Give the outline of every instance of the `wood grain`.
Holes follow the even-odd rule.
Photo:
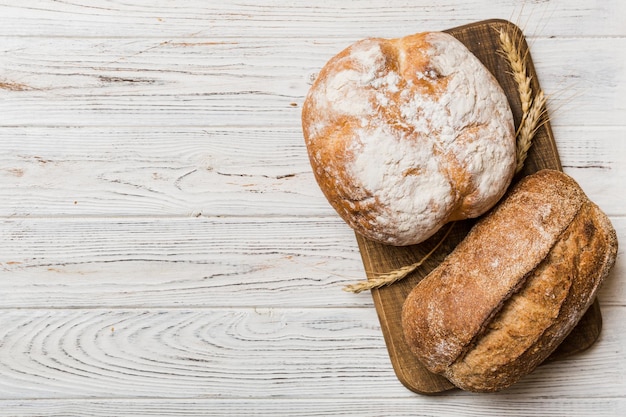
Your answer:
[[[16,3],[5,0],[0,18],[0,36],[77,36],[86,38],[99,36],[150,37],[182,36],[194,33],[208,36],[255,37],[260,33],[265,37],[279,39],[286,37],[290,39],[309,37],[316,40],[321,37],[350,36],[361,38],[372,36],[403,36],[411,27],[413,32],[457,26],[491,17],[527,22],[527,31],[537,31],[543,36],[578,37],[582,35],[617,36],[626,34],[626,29],[619,18],[624,15],[624,3],[619,0],[602,1],[602,7],[584,0],[554,1],[535,1],[525,4],[515,0],[491,0],[488,4],[480,0],[471,0],[441,4],[430,2],[391,2],[384,0],[358,0],[341,3],[331,0],[285,2],[272,0],[263,0],[246,3],[230,1],[210,2],[173,2],[165,0],[155,0],[151,2],[125,2],[117,0],[102,2],[95,5],[87,0],[67,2],[43,2],[35,0],[24,0]]]
[[[389,411],[398,412],[392,403],[406,398],[415,406],[452,408],[470,404],[478,414],[486,405],[491,411],[522,400],[538,405],[538,411],[551,409],[551,401],[545,401],[546,394],[584,401],[609,397],[622,400],[626,382],[610,359],[624,355],[625,338],[619,323],[626,320],[625,309],[618,307],[604,308],[607,323],[602,342],[591,352],[576,359],[548,364],[522,380],[508,391],[488,396],[475,396],[466,393],[416,400],[415,394],[403,388],[397,380],[389,363],[373,308],[225,308],[191,309],[183,307],[178,309],[17,309],[0,311],[0,339],[3,345],[0,359],[0,407],[5,401],[26,400],[64,400],[107,400],[111,403],[126,399],[172,400],[177,399],[193,402],[200,399],[229,400],[236,409],[238,401],[332,399],[337,405],[354,403],[357,399],[366,405],[371,398],[371,387],[376,385],[377,399],[385,398]],[[604,379],[615,381],[609,385],[593,383]],[[1,406],[0,415],[9,413]],[[312,416],[316,410],[307,410]]]
[[[0,128],[0,197],[4,202],[0,207],[0,216],[221,216],[233,214],[257,216],[262,215],[271,216],[290,215],[295,212],[305,216],[331,215],[332,210],[315,184],[300,131],[294,129],[262,128],[256,129],[234,128],[218,129],[174,127],[145,130],[141,128],[30,128]]]
[[[341,416],[376,417],[389,415],[411,417],[415,416],[417,406],[414,398],[401,398],[393,397],[393,401],[379,398],[350,398],[341,400],[322,398],[287,399],[243,398],[237,400],[213,398],[175,399],[129,399],[103,400],[99,399],[45,400],[32,401],[24,400],[0,400],[0,416],[11,417],[24,417],[36,415],[38,417],[74,417],[145,416],[174,417],[183,415],[189,417],[222,416],[226,414],[230,417],[248,417],[252,416],[265,417],[288,416],[292,417],[319,416],[332,417]],[[543,399],[527,400],[512,397],[506,400],[492,400],[488,406],[485,401],[472,402],[465,398],[447,401],[443,406],[441,401],[437,402],[419,404],[419,413],[428,416],[442,416],[440,409],[444,407],[454,410],[463,410],[464,417],[500,417],[504,415],[515,417],[527,417],[528,410],[532,410],[544,416],[588,417],[592,415],[599,417],[615,417],[626,405],[626,400],[618,397],[609,399],[597,398],[582,398],[576,401],[577,406]]]
[[[443,377],[429,372],[411,352],[404,339],[401,321],[402,306],[408,294],[415,285],[440,263],[463,238],[472,226],[474,220],[453,223],[452,232],[441,247],[417,270],[399,283],[371,291],[394,368],[400,381],[409,389],[422,394],[432,394],[455,388],[452,384]],[[508,61],[497,52],[500,48],[498,33],[501,29],[508,31],[512,39],[521,39],[520,54],[527,57],[527,69],[531,79],[531,86],[535,92],[540,90],[538,79],[522,31],[508,21],[490,20],[449,30],[448,32],[465,44],[483,63],[496,78],[508,97],[517,127],[522,116],[522,112],[516,83],[510,73]],[[407,247],[394,247],[375,242],[356,234],[368,278],[374,278],[381,273],[386,273],[421,260],[443,238],[448,226],[444,226],[441,231],[424,243]],[[550,124],[546,121],[537,132],[523,169],[513,181],[544,168],[563,170]],[[590,347],[598,338],[602,325],[602,320],[598,300],[554,354],[553,359],[582,351]]]
[[[370,297],[355,297],[340,290],[348,280],[362,276],[363,272],[353,233],[340,219],[260,217],[216,218],[166,218],[111,218],[3,219],[0,224],[0,310],[14,308],[140,308],[221,307],[231,306],[258,307],[373,307]]]
[[[126,218],[45,218],[3,219],[0,224],[0,309],[67,308],[179,308],[183,306],[200,308],[233,306],[258,307],[374,308],[371,296],[366,293],[355,295],[340,291],[343,286],[364,276],[363,265],[352,230],[339,218],[269,218],[265,217],[187,218]],[[619,261],[598,295],[604,305],[625,306],[626,284],[620,277],[624,275],[624,266]],[[626,240],[626,217],[613,219],[620,241]]]
[[[320,1],[238,1],[0,0],[0,416],[252,416],[416,416],[473,416],[624,416],[626,288],[622,258],[600,293],[605,324],[598,343],[575,358],[547,364],[505,393],[484,396],[456,391],[439,397],[418,396],[403,387],[394,374],[370,294],[343,293],[340,287],[363,276],[363,266],[353,232],[332,212],[312,177],[300,131],[300,106],[315,74],[330,57],[350,43],[367,36],[401,36],[425,30],[438,30],[493,17],[511,19],[523,25],[543,87],[550,96],[552,122],[563,167],[609,212],[622,240],[626,238],[626,215],[620,190],[624,189],[626,85],[625,2],[487,0],[437,2],[392,0]]]
[[[259,397],[297,397],[306,389],[312,389],[320,396],[355,396],[366,387],[370,378],[364,379],[362,384],[342,386],[345,379],[351,379],[363,370],[353,365],[355,351],[372,364],[368,367],[372,378],[389,383],[393,376],[386,364],[376,358],[385,353],[378,335],[379,329],[370,323],[376,319],[372,309],[295,309],[231,308],[195,310],[184,308],[161,310],[21,310],[3,311],[0,315],[0,338],[2,342],[0,398],[85,398],[94,396],[122,398]],[[344,345],[346,349],[336,349],[336,345]]]
[[[139,127],[31,127],[0,127],[0,216],[10,217],[103,216],[228,216],[233,214],[255,216],[335,216],[334,212],[315,183],[299,128],[240,128],[215,129],[199,127],[164,127],[147,129]],[[618,188],[626,174],[626,126],[605,127],[571,126],[552,126],[556,136],[563,139],[557,142],[564,170],[577,179],[591,199],[610,215],[621,214],[624,206],[621,195],[610,191]]]
[[[148,38],[52,38],[12,37],[2,38],[0,81],[20,88],[0,89],[0,126],[16,127],[33,126],[121,126],[151,128],[157,126],[178,126],[208,128],[243,127],[300,128],[300,110],[312,79],[328,59],[354,41],[355,37],[294,38],[287,42],[264,37],[198,37],[167,40]],[[626,37],[551,40],[543,37],[533,40],[533,49],[550,60],[537,60],[539,72],[553,107],[564,110],[554,112],[555,123],[565,125],[624,125],[620,111],[605,111],[621,103],[619,99],[626,92],[622,80],[626,71],[621,63],[626,55]],[[412,25],[410,33],[420,30]]]

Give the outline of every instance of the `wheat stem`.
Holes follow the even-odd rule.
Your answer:
[[[516,169],[516,173],[520,172],[523,168],[536,131],[541,126],[540,121],[545,112],[546,99],[544,94],[540,89],[534,97],[531,85],[531,78],[528,74],[526,62],[526,56],[520,53],[520,47],[511,38],[508,32],[504,29],[500,29],[499,36],[501,47],[501,52],[507,60],[511,69],[511,73],[517,85],[517,89],[519,94],[522,110],[522,116],[519,127],[516,133],[516,156],[517,162]],[[521,45],[521,38],[518,43]]]
[[[531,77],[528,76],[525,57],[520,54],[518,45],[513,41],[507,31],[501,29],[499,33],[500,42],[503,54],[507,59],[511,68],[513,77],[516,82],[522,108],[522,112],[524,115],[528,113],[532,99]]]
[[[345,286],[343,290],[348,292],[359,293],[363,291],[390,285],[404,278],[414,271],[426,261],[443,243],[447,238],[451,231],[454,225],[453,221],[444,235],[431,250],[418,261],[412,264],[387,273],[381,274],[380,276]]]
[[[520,127],[517,140],[517,162],[516,173],[522,170],[529,150],[532,144],[532,140],[537,130],[540,126],[539,122],[541,118],[545,113],[546,98],[543,92],[539,91],[537,95],[533,100],[530,108]]]

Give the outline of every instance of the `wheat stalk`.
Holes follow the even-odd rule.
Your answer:
[[[449,235],[454,225],[453,221],[445,234],[430,251],[419,260],[419,261],[407,266],[405,266],[391,272],[382,274],[377,277],[345,286],[343,290],[348,292],[359,293],[363,291],[390,285],[404,278],[415,270],[420,266],[439,248]]]
[[[512,40],[508,32],[503,29],[500,29],[499,36],[502,51],[501,51],[509,63],[512,71],[511,74],[512,74],[517,85],[522,107],[522,111],[524,115],[529,111],[532,99],[531,77],[528,76],[525,57],[520,54],[518,45]]]
[[[516,173],[521,171],[527,156],[528,151],[532,144],[532,140],[537,130],[540,126],[540,121],[542,117],[546,112],[545,110],[546,98],[543,91],[539,91],[536,97],[532,101],[532,103],[519,129],[517,137],[517,160]]]
[[[522,116],[519,128],[516,133],[516,174],[522,170],[535,134],[537,130],[540,126],[540,122],[545,113],[546,96],[540,89],[534,97],[531,85],[531,78],[528,74],[526,62],[526,56],[521,54],[519,46],[521,40],[514,42],[508,32],[501,28],[499,32],[499,37],[501,48],[501,53],[507,60],[511,69],[511,73],[516,83],[522,109]]]

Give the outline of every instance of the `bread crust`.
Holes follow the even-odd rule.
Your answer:
[[[588,199],[573,179],[558,171],[544,170],[523,179],[491,213],[477,223],[467,236],[447,258],[411,291],[403,307],[402,320],[406,341],[411,349],[430,371],[444,375],[459,388],[474,391],[496,391],[509,386],[531,371],[554,351],[573,328],[593,301],[597,290],[615,262],[617,243],[615,231],[606,215]]]
[[[411,245],[425,240],[450,221],[480,216],[503,196],[512,178],[515,164],[515,140],[513,118],[506,96],[493,76],[467,48],[452,36],[441,32],[427,32],[396,39],[365,39],[350,46],[331,59],[319,73],[304,102],[302,114],[303,132],[315,178],[330,203],[338,213],[355,231],[372,240],[394,245]]]

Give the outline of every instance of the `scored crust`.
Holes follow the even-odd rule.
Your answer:
[[[546,257],[528,277],[522,289],[511,297],[486,328],[483,335],[475,341],[475,345],[465,355],[458,358],[443,374],[459,388],[475,391],[494,391],[510,386],[523,376],[529,373],[548,357],[562,342],[592,303],[599,286],[613,264],[617,245],[608,218],[592,202],[585,202],[576,216]]]
[[[302,114],[303,131],[313,171],[322,191],[341,217],[360,234],[377,241],[395,245],[415,244],[427,239],[449,221],[479,216],[493,206],[503,195],[511,180],[515,165],[515,142],[513,118],[506,96],[493,76],[467,48],[452,36],[441,32],[427,32],[396,39],[366,39],[352,45],[331,59],[320,72],[305,101]]]
[[[586,196],[572,178],[558,171],[544,170],[523,179],[492,212],[478,222],[450,255],[412,290],[403,305],[402,324],[406,341],[412,351],[430,371],[442,374],[460,388],[475,391],[494,391],[508,386],[533,369],[547,357],[569,333],[592,302],[598,288],[614,263],[617,250],[617,238],[609,219]]]

